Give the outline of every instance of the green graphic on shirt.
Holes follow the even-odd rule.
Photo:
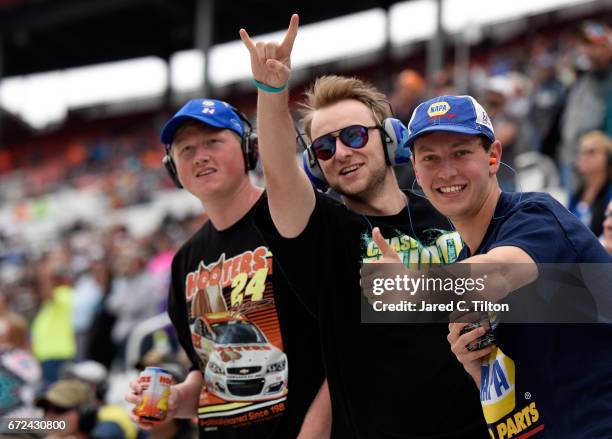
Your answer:
[[[428,229],[423,234],[423,239],[420,241],[398,230],[394,230],[392,237],[386,237],[386,240],[389,244],[400,256],[405,265],[415,265],[419,268],[421,265],[438,264],[447,264],[455,262],[463,246],[463,243],[457,232],[438,229]],[[372,239],[370,231],[363,233],[361,238],[364,252],[363,262],[371,262],[381,258],[380,251]]]

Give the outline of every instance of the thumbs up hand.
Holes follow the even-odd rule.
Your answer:
[[[384,238],[378,227],[375,227],[372,232],[372,236],[373,240],[381,253],[381,258],[372,262],[377,263],[403,263],[400,257],[398,254],[389,244]]]

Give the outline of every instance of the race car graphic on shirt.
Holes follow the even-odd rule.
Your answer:
[[[288,360],[284,351],[274,296],[272,277],[272,254],[266,247],[261,246],[228,258],[224,252],[216,261],[207,264],[201,261],[196,269],[187,274],[185,281],[185,290],[192,344],[199,358],[205,385],[200,396],[198,414],[201,426],[212,428],[220,426],[238,426],[270,418],[282,414],[288,391]]]
[[[199,350],[205,359],[205,382],[208,390],[223,399],[239,401],[253,401],[283,396],[286,392],[288,377],[286,355],[268,342],[265,336],[256,325],[243,316],[226,312],[209,314],[196,320],[194,332],[194,336],[202,336],[198,340]]]

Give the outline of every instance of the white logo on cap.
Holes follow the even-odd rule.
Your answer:
[[[428,109],[427,112],[430,117],[439,116],[441,116],[447,113],[451,108],[450,104],[447,103],[449,102],[442,101],[440,102],[436,102],[431,104]]]
[[[202,111],[202,113],[210,114],[214,114],[215,113],[215,109],[208,108],[204,108]]]
[[[212,101],[208,100],[204,100],[202,104],[207,107],[215,106],[215,103]]]
[[[489,117],[483,107],[471,96],[466,96],[472,103],[474,107],[476,114],[476,122],[477,124],[486,126],[491,132],[494,132],[493,126]]]

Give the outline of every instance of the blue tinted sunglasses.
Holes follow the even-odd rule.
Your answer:
[[[311,144],[311,148],[317,159],[325,161],[331,159],[334,155],[336,151],[336,139],[338,138],[348,147],[356,149],[360,149],[366,145],[369,139],[368,132],[371,129],[380,129],[380,126],[372,126],[353,125],[343,128],[316,138]]]

